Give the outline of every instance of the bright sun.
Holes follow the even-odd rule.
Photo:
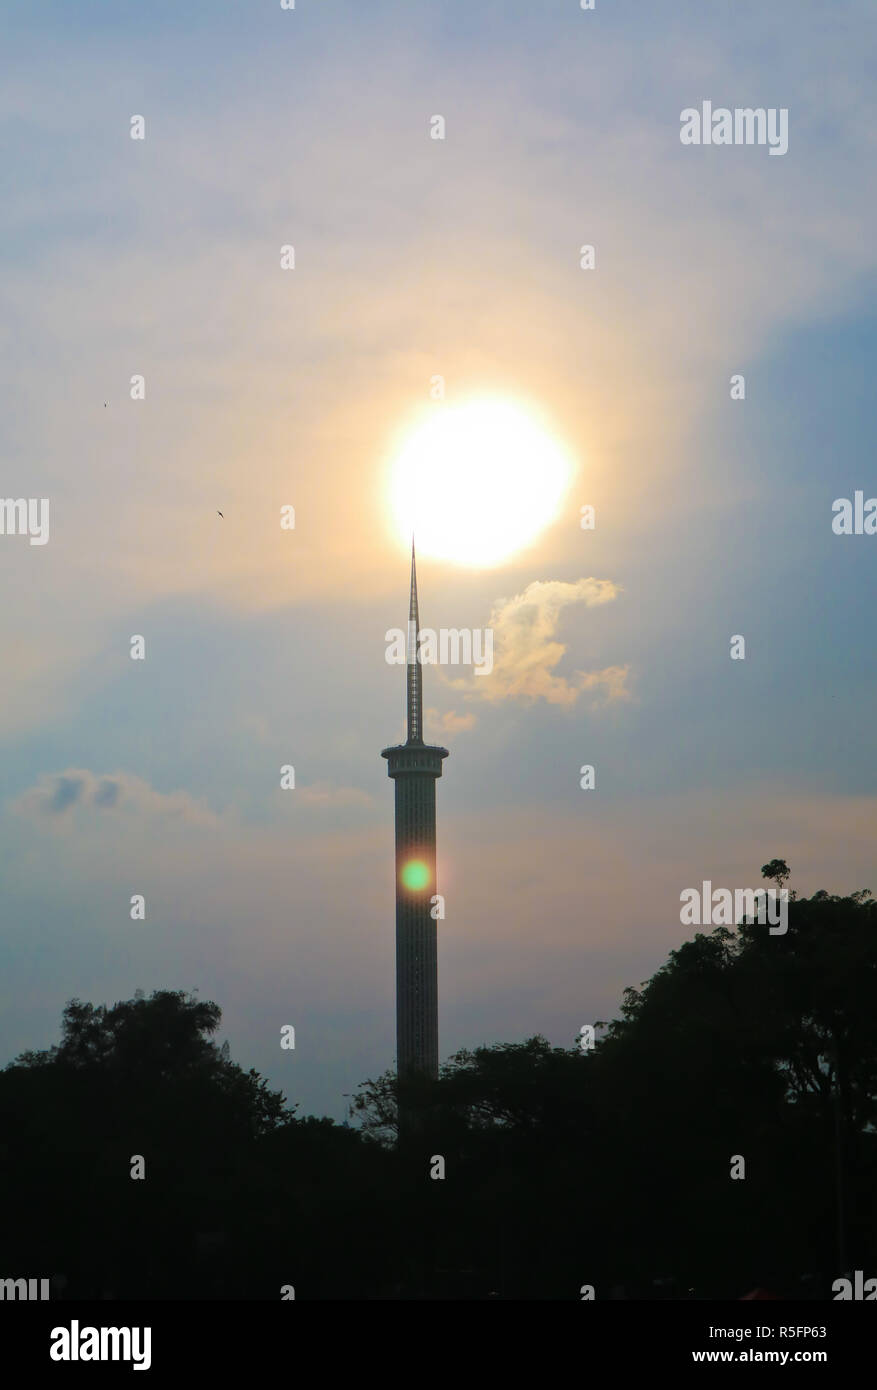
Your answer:
[[[477,400],[453,406],[437,405],[427,421],[408,435],[395,457],[390,479],[390,498],[396,526],[407,542],[414,532],[418,552],[470,566],[495,566],[535,539],[556,516],[572,475],[571,458],[532,416],[520,408],[500,400]]]

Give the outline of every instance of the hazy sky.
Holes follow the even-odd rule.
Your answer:
[[[833,534],[832,500],[877,492],[872,409],[877,353],[874,84],[877,38],[871,3],[674,4],[499,0],[199,3],[5,2],[1,94],[0,427],[3,496],[51,499],[49,544],[1,535],[0,832],[0,1060],[53,1042],[68,997],[111,1003],[140,989],[193,988],[221,1005],[232,1054],[314,1112],[343,1117],[343,1094],[394,1062],[393,792],[379,750],[401,736],[404,672],[386,663],[384,633],[407,618],[407,549],[388,521],[386,471],[409,426],[430,408],[430,377],[445,376],[448,402],[496,394],[535,410],[576,461],[577,474],[556,523],[510,562],[486,571],[421,560],[421,615],[426,626],[495,628],[497,669],[480,681],[455,668],[425,668],[426,735],[451,749],[438,792],[439,885],[448,903],[439,943],[440,1052],[539,1032],[564,1045],[654,971],[683,938],[678,894],[689,885],[759,886],[762,862],[784,855],[799,893],[876,888],[875,537]],[[679,113],[707,99],[715,106],[788,108],[789,149],[682,146]],[[146,895],[146,921],[129,920],[131,894]],[[281,765],[296,766],[296,791],[280,791]],[[746,636],[746,661],[729,659],[731,635]],[[280,505],[295,506],[296,530],[280,531]],[[131,635],[146,637],[146,661],[129,659]],[[596,270],[579,268],[583,243],[596,245]],[[596,789],[579,789],[582,764],[596,766]],[[285,1023],[296,1026],[296,1052],[278,1046]],[[295,244],[295,270],[280,270],[281,245]],[[580,529],[581,505],[596,507],[596,529]],[[132,115],[145,116],[146,140],[129,138]],[[729,397],[734,373],[745,374],[746,400]],[[136,373],[146,377],[146,400],[129,398]],[[444,141],[429,138],[435,113],[447,121]]]

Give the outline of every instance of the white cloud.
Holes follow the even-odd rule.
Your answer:
[[[424,715],[424,725],[427,730],[436,735],[440,733],[457,733],[470,730],[475,727],[477,720],[474,713],[458,714],[452,710],[441,714],[436,708],[427,708]]]
[[[570,679],[555,674],[555,669],[567,650],[556,638],[561,611],[570,605],[581,604],[592,607],[612,601],[620,591],[613,582],[590,577],[570,583],[562,581],[532,581],[522,592],[511,599],[500,599],[494,606],[487,626],[494,632],[494,664],[491,673],[472,677],[466,681],[451,681],[452,686],[494,702],[509,698],[530,702],[541,699],[553,704],[572,706],[584,692],[591,692],[599,702],[627,698],[628,667],[614,666],[590,672],[576,671]]]

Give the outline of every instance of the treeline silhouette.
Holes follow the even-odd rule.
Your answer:
[[[399,1089],[392,1073],[364,1083],[355,1098],[356,1128],[300,1115],[254,1071],[244,1072],[214,1040],[221,1009],[182,992],[161,991],[107,1007],[72,1001],[64,1010],[60,1045],[20,1056],[0,1073],[0,1170],[3,1196],[0,1277],[54,1277],[53,1298],[276,1299],[291,1285],[297,1299],[464,1298],[579,1299],[582,1285],[593,1285],[598,1298],[737,1298],[757,1284],[783,1297],[831,1297],[830,1284],[849,1268],[877,1276],[877,912],[866,891],[791,900],[786,936],[753,922],[696,933],[640,990],[626,989],[618,1019],[599,1027],[594,1049],[552,1047],[541,1037],[460,1052],[444,1065],[439,1081],[407,1089],[401,1100],[413,1123],[397,1143]],[[133,1155],[145,1161],[145,1180],[131,1179]],[[444,1158],[445,1178],[431,1178],[436,1155]],[[738,1158],[745,1161],[745,1178],[730,1177]]]

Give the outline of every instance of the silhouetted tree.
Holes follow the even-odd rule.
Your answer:
[[[216,1042],[220,1008],[180,992],[160,991],[109,1006],[71,1000],[63,1012],[61,1042],[45,1051],[24,1053],[0,1073],[0,1227],[9,1268],[68,1275],[67,1297],[278,1298],[281,1285],[293,1284],[297,1298],[577,1298],[581,1283],[649,1299],[694,1287],[701,1297],[734,1297],[757,1283],[795,1295],[800,1274],[820,1271],[825,1294],[846,1249],[857,1268],[877,1264],[877,910],[867,889],[851,895],[789,899],[788,932],[776,935],[754,920],[699,933],[676,948],[647,982],[624,991],[620,1010],[592,1051],[552,1046],[542,1037],[461,1050],[442,1066],[438,1080],[400,1083],[391,1071],[362,1084],[352,1106],[359,1128],[297,1114],[255,1071],[243,1071]],[[417,1121],[398,1143],[399,1097]],[[789,874],[783,860],[764,866],[781,888]],[[146,1159],[146,1182],[130,1180],[134,1154]],[[745,1158],[745,1182],[729,1176],[734,1155]],[[437,1155],[446,1169],[444,1181],[430,1176]]]
[[[777,883],[777,891],[781,892],[790,875],[790,871],[785,861],[781,859],[774,859],[763,865],[761,870],[762,876]]]

